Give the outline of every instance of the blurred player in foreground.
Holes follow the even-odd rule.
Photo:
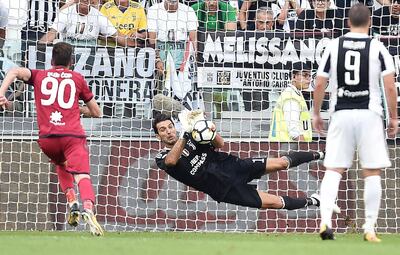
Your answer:
[[[253,158],[241,159],[233,155],[214,150],[224,146],[224,139],[217,133],[210,144],[201,144],[194,141],[190,134],[193,128],[193,123],[190,119],[197,118],[192,115],[199,115],[198,111],[190,112],[186,115],[184,110],[179,116],[183,131],[178,138],[174,123],[169,116],[162,114],[156,115],[153,121],[153,128],[156,136],[165,146],[155,158],[157,165],[175,179],[185,184],[209,195],[216,201],[254,208],[268,208],[293,210],[313,205],[320,206],[319,196],[315,194],[307,198],[296,198],[285,196],[277,196],[255,189],[254,185],[248,184],[254,179],[258,179],[267,174],[297,166],[303,163],[324,158],[322,152],[291,152],[286,156],[279,158]],[[215,132],[215,124],[211,127]],[[202,111],[200,115],[204,117]]]
[[[317,73],[316,87],[314,91],[314,103],[313,124],[316,131],[323,132],[323,122],[320,115],[320,110],[328,79],[334,90],[330,101],[332,114],[326,142],[326,156],[324,164],[327,169],[321,185],[321,214],[320,237],[324,240],[331,240],[335,239],[332,229],[332,203],[336,198],[343,172],[352,166],[354,153],[357,149],[363,171],[364,181],[365,224],[363,226],[365,240],[371,242],[381,242],[375,232],[382,194],[381,179],[381,168],[390,167],[391,163],[389,159],[382,118],[383,114],[380,83],[382,77],[389,113],[388,136],[392,138],[396,135],[398,127],[397,102],[396,88],[394,84],[394,76],[395,70],[392,57],[382,43],[368,36],[369,28],[371,23],[369,9],[361,4],[356,4],[349,11],[349,22],[350,32],[343,36],[332,41],[325,51]]]
[[[51,160],[55,164],[61,188],[67,199],[69,207],[68,223],[72,226],[77,226],[79,222],[80,212],[78,201],[74,189],[74,180],[78,185],[83,207],[82,218],[88,224],[93,235],[103,235],[103,230],[98,223],[94,214],[94,207],[95,197],[90,176],[89,154],[87,145],[86,136],[80,121],[80,114],[93,117],[101,117],[101,112],[92,93],[83,77],[78,73],[71,71],[73,47],[67,43],[60,42],[53,46],[52,55],[52,68],[48,70],[32,70],[25,68],[14,68],[8,72],[0,88],[0,107],[9,108],[10,104],[5,96],[6,91],[11,84],[17,78],[34,87],[34,93],[39,131],[39,138],[38,143],[41,149]],[[79,106],[79,99],[84,101],[86,106]]]

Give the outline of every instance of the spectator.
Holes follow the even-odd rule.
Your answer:
[[[149,8],[148,15],[148,32],[150,45],[154,45],[162,62],[166,61],[167,46],[172,46],[176,68],[178,69],[183,60],[183,55],[186,42],[191,41],[195,49],[197,49],[197,33],[198,21],[194,10],[190,7],[180,3],[176,0],[164,0],[163,2],[156,4]],[[163,69],[163,65],[159,65],[160,69]]]
[[[370,10],[372,12],[382,7],[382,5],[390,5],[390,0],[354,0],[350,1],[346,0],[335,0],[335,4],[337,7],[338,11],[342,17],[345,17],[344,24],[347,24],[348,20],[348,13],[350,9],[350,7],[357,3],[361,3],[367,6]]]
[[[389,6],[385,6],[373,12],[373,21],[372,28],[373,34],[378,34],[388,36],[400,36],[400,0],[391,0],[391,4]]]
[[[28,4],[28,19],[25,27],[23,28],[21,37],[23,41],[29,40],[35,43],[43,36],[44,36],[53,23],[60,6],[64,1],[56,0],[43,1],[37,0],[29,0]]]
[[[257,10],[256,15],[255,27],[256,31],[271,31],[273,30],[275,25],[274,14],[273,10],[269,8],[265,7],[261,7],[261,8]]]
[[[2,50],[6,36],[6,28],[8,21],[8,9],[4,4],[3,2],[0,2],[0,50]]]
[[[196,13],[199,23],[199,27],[207,31],[224,30],[236,30],[237,26],[237,19],[236,12],[235,8],[228,3],[223,1],[217,0],[206,0],[193,5],[192,7]]]
[[[287,142],[304,141],[308,142],[312,141],[312,137],[311,116],[305,100],[302,94],[302,90],[308,89],[311,79],[311,66],[307,63],[298,62],[293,64],[292,75],[292,84],[283,91],[277,101],[274,110],[270,128],[269,141],[278,142]]]
[[[300,14],[296,22],[296,29],[301,31],[305,31],[320,32],[325,32],[332,31],[339,35],[344,33],[343,29],[345,25],[343,21],[343,16],[335,10],[330,8],[331,4],[330,0],[312,0],[311,5],[313,9],[303,10]]]
[[[135,46],[134,41],[124,36],[120,35],[110,21],[94,7],[91,4],[97,4],[97,0],[79,0],[77,4],[73,4],[65,9],[60,10],[54,23],[46,34],[40,39],[39,43],[52,43],[57,37],[59,35],[60,39],[76,45],[94,46],[97,44],[97,40],[100,35],[104,38],[113,41],[117,40],[118,44],[125,46]]]
[[[239,12],[239,20],[241,29],[246,30],[246,29],[250,30],[254,30],[255,29],[255,25],[256,11],[262,7],[271,7],[272,2],[276,2],[272,0],[245,0],[242,5]]]
[[[351,6],[358,2],[363,4],[369,7],[374,7],[372,8],[376,9],[383,5],[389,5],[391,0],[355,0],[351,1],[347,0],[335,0],[335,4],[338,8],[340,10],[343,12],[343,9],[346,9],[346,13],[347,13]]]
[[[22,59],[26,61],[28,54],[28,47],[32,45],[36,46],[37,42],[44,36],[52,25],[61,7],[69,6],[74,3],[74,0],[50,0],[46,1],[38,0],[30,0],[26,3],[28,4],[27,18],[26,23],[21,31],[21,36],[22,44],[21,42]]]
[[[150,44],[154,45],[158,48],[168,42],[174,43],[183,42],[189,40],[194,43],[194,47],[196,48],[197,40],[197,35],[198,21],[193,8],[180,3],[176,0],[164,0],[163,2],[153,5],[148,12],[148,28]]]
[[[277,0],[276,4],[272,4],[272,8],[276,16],[277,20],[277,29],[280,29],[289,32],[295,28],[295,22],[302,11],[306,9],[312,9],[308,1],[309,0]]]
[[[143,46],[147,36],[147,21],[144,9],[139,3],[129,0],[111,0],[102,5],[100,12],[109,19],[116,29],[118,30],[119,34],[130,38],[136,46]],[[135,114],[135,105],[130,103],[118,103],[114,104],[104,103],[104,112],[106,116],[112,116],[114,115],[128,117],[133,117]],[[112,46],[116,44],[112,42],[107,45]],[[115,108],[115,114],[112,112]]]
[[[172,86],[165,86],[171,90],[175,98],[186,102],[198,99],[188,97],[195,96],[195,93],[191,94],[193,86],[192,79],[188,72],[184,71],[188,64],[194,64],[193,56],[195,52],[190,53],[190,41],[194,52],[197,48],[197,30],[198,24],[196,15],[193,8],[178,2],[178,0],[164,0],[164,1],[149,8],[148,13],[148,31],[150,44],[155,46],[158,56],[156,67],[159,73],[163,73],[164,67],[168,64],[170,68],[165,71],[169,72],[172,69],[177,71],[168,74],[173,78],[165,80]],[[190,103],[184,105],[189,109],[191,109]],[[181,81],[176,83],[177,79],[181,79]],[[166,61],[173,59],[173,63],[170,61]]]
[[[147,35],[146,31],[147,27],[147,21],[145,12],[143,7],[139,3],[129,0],[111,0],[103,5],[100,11],[102,14],[108,18],[121,35],[128,36],[137,43],[139,38],[142,42],[146,39]]]
[[[28,18],[25,26],[22,31],[22,39],[25,40],[27,39],[33,41],[34,43],[44,36],[53,23],[59,10],[65,9],[75,3],[79,3],[79,0],[50,0],[46,1],[36,0],[28,0]]]
[[[265,110],[269,108],[270,104],[269,92],[260,90],[243,90],[242,93],[245,111],[258,111]],[[271,8],[266,7],[262,7],[257,10],[256,15],[255,28],[257,32],[269,32],[273,31],[275,22],[274,19],[274,14]]]

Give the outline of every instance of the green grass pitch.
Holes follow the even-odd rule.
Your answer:
[[[318,234],[292,234],[240,233],[199,233],[169,232],[109,232],[103,237],[93,237],[87,232],[32,232],[18,231],[14,232],[0,232],[0,254],[7,255],[34,255],[38,254],[45,255],[87,255],[91,254],[102,255],[142,254],[161,255],[196,254],[207,255],[211,254],[220,255],[224,254],[233,255],[237,254],[244,255],[256,254],[301,255],[305,254],[310,255],[316,254],[321,255],[339,255],[356,254],[367,255],[371,254],[378,255],[389,255],[400,254],[400,234],[391,234],[379,235],[384,242],[378,244],[363,242],[361,234],[337,234],[337,241],[320,241]]]

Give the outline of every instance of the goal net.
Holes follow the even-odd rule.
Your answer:
[[[203,108],[227,142],[222,150],[243,157],[276,157],[290,150],[325,150],[325,137],[313,133],[312,142],[269,142],[268,138],[273,110],[280,93],[291,84],[293,62],[310,62],[312,69],[311,86],[303,92],[308,108],[312,109],[312,95],[315,73],[323,51],[330,40],[346,32],[345,19],[340,17],[347,14],[348,7],[330,6],[325,27],[318,28],[320,20],[306,17],[301,28],[295,29],[301,14],[291,10],[281,25],[277,20],[282,10],[281,1],[220,1],[213,24],[198,22],[203,27],[190,30],[194,13],[200,21],[208,18],[205,3],[194,1],[180,1],[187,6],[179,9],[180,14],[160,16],[156,1],[139,1],[138,5],[143,5],[147,18],[148,33],[133,46],[121,47],[88,38],[78,39],[59,34],[58,40],[72,41],[75,45],[73,69],[84,76],[103,112],[102,119],[82,118],[82,123],[87,133],[90,153],[91,174],[96,194],[96,210],[98,219],[107,231],[166,231],[315,232],[319,226],[319,209],[312,207],[295,211],[277,210],[259,210],[216,202],[206,195],[178,182],[156,167],[154,157],[163,147],[155,137],[151,125],[154,108],[153,99],[157,93],[172,98],[185,108]],[[0,111],[0,230],[73,230],[66,222],[66,200],[60,189],[54,167],[40,150],[37,144],[38,132],[32,87],[25,86],[17,80],[6,94],[13,103],[13,110]],[[34,69],[51,68],[51,43],[43,44],[38,41],[50,29],[60,13],[58,0],[44,1],[5,1],[8,13],[8,22],[1,60],[2,76],[13,66],[22,66]],[[305,197],[318,192],[325,170],[320,161],[265,176],[251,183],[272,194]],[[343,175],[337,201],[342,210],[341,214],[333,216],[335,230],[339,232],[358,232],[365,218],[362,199],[364,187],[358,159],[355,158],[353,166]],[[388,140],[392,167],[385,169],[382,174],[383,193],[378,225],[378,232],[400,232],[400,178],[398,168],[397,140]],[[400,57],[399,24],[390,24],[390,6],[379,14],[379,6],[373,5],[374,17],[380,24],[374,23],[373,34],[387,46],[396,64],[396,78],[399,82]],[[75,32],[85,34],[91,25],[95,31],[97,23],[84,26],[80,23]],[[329,85],[323,107],[323,118],[328,121],[327,108],[330,90]],[[244,3],[249,5],[244,17],[239,10]],[[312,9],[309,4],[301,8]],[[195,35],[196,41],[188,40]],[[261,2],[267,6],[257,6]]]

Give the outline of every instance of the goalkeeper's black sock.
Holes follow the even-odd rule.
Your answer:
[[[309,201],[305,198],[294,198],[286,196],[281,196],[281,199],[283,204],[282,209],[293,210],[303,208],[309,205],[308,202]]]
[[[289,152],[289,154],[285,156],[287,159],[289,163],[287,168],[295,167],[304,163],[311,162],[309,161],[315,160],[322,159],[324,154],[321,152],[312,151],[310,152],[298,151],[300,152]]]

